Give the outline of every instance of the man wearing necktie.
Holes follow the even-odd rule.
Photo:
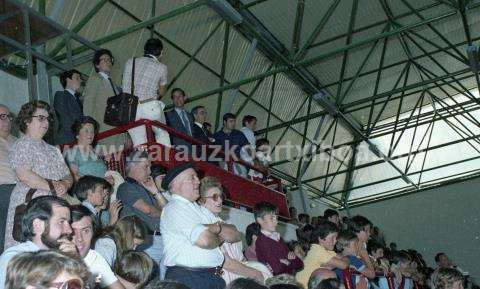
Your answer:
[[[170,111],[165,112],[166,117],[167,125],[182,133],[191,137],[193,137],[193,131],[194,119],[192,114],[186,111],[185,107],[185,103],[187,98],[185,93],[182,89],[178,88],[174,88],[171,93],[172,101],[174,105],[174,109]],[[192,145],[191,143],[181,138],[175,137],[177,136],[170,135],[171,143],[177,150],[190,152]]]
[[[75,69],[63,72],[60,76],[60,80],[61,84],[64,89],[63,91],[56,91],[54,98],[54,107],[58,121],[58,129],[55,138],[56,144],[64,144],[72,142],[75,140],[75,135],[71,128],[76,119],[83,116],[83,105],[77,92],[81,85],[81,73]]]

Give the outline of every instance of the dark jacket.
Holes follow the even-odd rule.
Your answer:
[[[168,126],[174,129],[179,132],[189,135],[187,128],[184,125],[181,118],[175,109],[165,112],[166,120]],[[191,144],[183,139],[170,135],[171,143],[174,147],[177,146],[183,146],[190,151],[191,147]],[[187,115],[190,125],[190,130],[192,133],[193,138],[193,133],[194,119],[192,114],[186,111]]]
[[[56,91],[54,98],[54,107],[58,121],[58,130],[55,139],[56,144],[63,144],[73,142],[75,139],[75,135],[71,128],[76,119],[83,116],[83,109],[82,104],[78,96],[74,96],[66,90],[62,91]]]

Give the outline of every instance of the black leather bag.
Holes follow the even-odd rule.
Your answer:
[[[135,121],[137,108],[138,104],[138,97],[134,95],[134,82],[135,62],[135,58],[133,58],[131,78],[131,92],[129,93],[122,92],[121,94],[115,95],[107,99],[107,105],[104,116],[104,123],[111,126],[119,126],[127,124],[131,122]]]
[[[22,229],[22,219],[26,212],[28,203],[32,200],[33,196],[37,190],[35,189],[30,189],[27,193],[25,199],[24,203],[23,203],[19,205],[15,208],[14,217],[14,223],[12,232],[12,236],[15,241],[19,242],[23,242],[25,241],[23,236]],[[51,180],[47,179],[47,182],[50,188],[52,195],[56,196],[56,192],[54,188],[53,184]]]

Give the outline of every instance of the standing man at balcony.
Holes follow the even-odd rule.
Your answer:
[[[144,46],[144,56],[130,59],[126,62],[123,75],[122,87],[124,92],[131,93],[132,81],[132,67],[135,59],[134,82],[134,89],[133,94],[138,97],[139,101],[136,114],[136,120],[143,119],[155,120],[165,124],[164,110],[165,104],[159,99],[165,94],[167,81],[167,66],[159,61],[163,53],[163,44],[161,40],[154,38],[149,38]],[[138,146],[147,142],[146,126],[140,126],[130,129],[129,132],[134,146]],[[170,147],[170,140],[167,132],[157,127],[153,127],[156,142]]]
[[[76,119],[83,116],[83,105],[78,94],[77,93],[81,86],[82,81],[80,72],[74,69],[63,72],[60,76],[60,81],[64,90],[56,92],[54,98],[54,107],[58,120],[58,130],[54,140],[58,144],[66,144],[75,141],[75,134],[72,129],[72,126]]]
[[[194,118],[190,113],[186,111],[185,107],[185,103],[187,98],[185,92],[180,88],[174,88],[171,93],[171,98],[175,108],[165,113],[167,122],[167,126],[168,125],[177,131],[187,135],[193,138],[194,127],[195,123]],[[190,152],[192,147],[191,143],[181,138],[171,135],[171,142],[175,149],[181,151]]]

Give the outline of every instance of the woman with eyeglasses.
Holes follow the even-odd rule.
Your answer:
[[[7,267],[5,289],[36,289],[40,288],[57,289],[85,289],[84,283],[89,279],[90,274],[87,268],[80,259],[73,258],[57,251],[39,251],[35,252],[27,252],[19,254],[12,259]]]
[[[104,119],[105,109],[107,105],[107,99],[112,96],[117,95],[121,93],[121,87],[116,86],[110,74],[114,64],[114,58],[110,50],[106,49],[100,49],[95,52],[93,59],[93,66],[95,71],[89,77],[85,87],[84,94],[83,109],[84,115],[92,116],[99,124],[98,131],[102,132],[114,128],[102,122]],[[125,139],[124,135],[117,135],[99,141],[99,145],[114,145],[116,149],[112,148],[113,152],[118,151],[118,147],[124,143]]]
[[[5,233],[5,249],[17,243],[13,238],[12,234],[14,223],[15,208],[19,205],[25,202],[25,197],[30,189],[36,190],[33,197],[54,194],[61,198],[68,199],[67,193],[73,182],[70,172],[59,149],[46,143],[43,138],[49,129],[50,121],[50,106],[45,102],[35,100],[23,105],[17,117],[17,123],[20,130],[23,134],[13,145],[10,152],[10,163],[17,175],[18,181],[11,195],[7,218],[7,223]]]
[[[272,276],[272,275],[266,266],[258,262],[252,261],[247,261],[244,256],[241,242],[233,243],[224,242],[220,248],[224,255],[225,259],[222,276],[227,285],[234,280],[241,277],[251,278],[263,283],[265,279]],[[200,196],[198,203],[202,206],[207,209],[206,215],[210,217],[212,223],[218,222],[223,224],[224,222],[219,216],[222,211],[222,208],[224,196],[221,183],[214,177],[207,176],[201,180],[200,189]]]

